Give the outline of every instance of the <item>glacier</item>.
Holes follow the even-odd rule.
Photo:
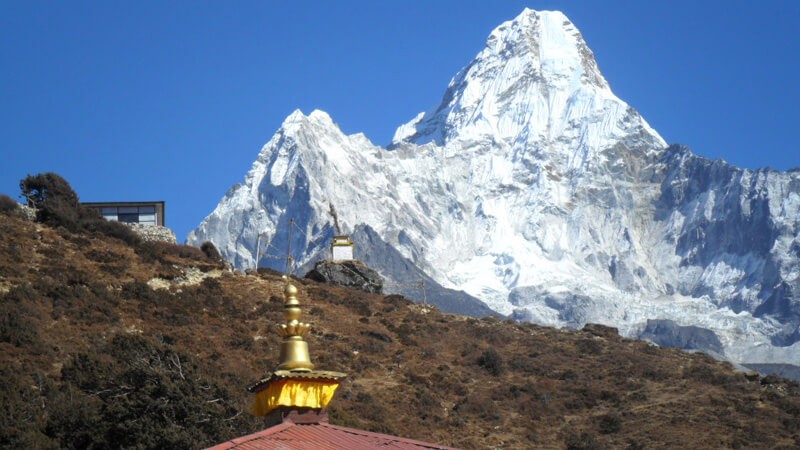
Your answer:
[[[216,208],[186,239],[193,246],[209,240],[239,269],[261,265],[283,270],[289,243],[299,272],[328,255],[333,228],[329,205],[335,205],[344,230],[358,236],[356,254],[387,277],[387,289],[422,300],[418,279],[427,282],[431,302],[453,312],[483,315],[491,312],[556,327],[580,327],[589,322],[616,326],[624,336],[638,337],[649,319],[664,319],[713,331],[722,344],[724,357],[739,363],[800,363],[800,171],[747,170],[698,156],[682,145],[668,145],[638,112],[614,94],[577,28],[561,12],[527,10],[493,30],[479,54],[452,79],[440,103],[398,127],[391,144],[376,146],[363,134],[345,135],[325,111],[292,112],[262,149],[243,182],[230,188]]]

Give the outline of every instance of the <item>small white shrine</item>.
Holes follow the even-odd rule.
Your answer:
[[[338,235],[333,238],[331,246],[332,259],[334,262],[341,261],[348,261],[354,259],[354,244],[347,235]]]
[[[337,235],[333,236],[333,241],[331,245],[331,253],[333,262],[354,260],[354,245],[348,235],[344,235],[338,221],[338,215],[334,206],[331,202],[330,205],[330,213],[333,219],[335,228]]]

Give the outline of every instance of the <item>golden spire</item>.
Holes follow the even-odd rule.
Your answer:
[[[256,394],[253,406],[253,415],[266,416],[277,410],[283,414],[287,409],[298,408],[308,409],[319,412],[323,410],[332,399],[341,379],[347,375],[339,372],[313,370],[314,366],[310,360],[308,345],[304,338],[310,327],[308,323],[300,322],[301,314],[300,303],[297,297],[298,289],[290,283],[289,278],[284,275],[285,289],[284,316],[286,323],[280,325],[280,332],[283,338],[280,349],[280,362],[274,371],[247,389]]]
[[[288,278],[284,277],[286,280],[286,285],[284,291],[285,300],[284,307],[284,318],[286,323],[280,325],[280,332],[283,338],[280,349],[280,362],[275,370],[303,371],[304,372],[311,371],[314,367],[310,359],[308,344],[304,339],[305,334],[309,331],[310,325],[299,321],[302,313],[299,301],[297,297],[298,291],[296,287],[290,283]]]

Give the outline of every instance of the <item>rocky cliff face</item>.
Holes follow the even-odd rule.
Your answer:
[[[729,308],[736,312],[747,311],[759,316],[773,315],[797,324],[800,311],[797,304],[800,285],[800,171],[782,173],[766,169],[754,171],[737,168],[719,160],[713,161],[695,156],[687,148],[675,146],[670,148],[664,158],[664,175],[655,218],[668,224],[666,241],[673,244],[678,267],[675,287],[683,295],[700,296],[707,295],[716,300],[717,305]],[[785,336],[775,340],[785,340]]]
[[[720,338],[726,357],[743,362],[799,362],[800,262],[800,172],[751,171],[698,157],[682,146],[668,146],[635,110],[614,95],[576,27],[562,13],[527,11],[493,31],[478,56],[453,78],[440,104],[399,127],[388,148],[376,147],[363,134],[344,135],[325,112],[292,113],[262,150],[243,184],[234,186],[187,240],[195,245],[210,239],[237,267],[264,265],[283,268],[278,256],[288,247],[290,218],[296,222],[291,245],[299,265],[310,265],[325,254],[333,232],[328,203],[335,203],[346,231],[370,228],[380,244],[356,249],[358,258],[380,261],[395,253],[449,292],[465,291],[462,301],[479,299],[496,312],[548,325],[578,327],[588,322],[611,324],[630,337],[640,335],[649,319],[663,319],[710,330]],[[387,280],[386,291],[410,293],[407,266],[389,262],[378,269]],[[260,233],[267,245],[260,262],[254,261]]]

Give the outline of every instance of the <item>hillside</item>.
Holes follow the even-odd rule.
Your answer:
[[[443,443],[462,448],[796,448],[800,443],[800,386],[787,380],[737,372],[728,364],[707,357],[621,338],[610,327],[590,326],[581,331],[566,331],[493,318],[474,319],[425,308],[398,296],[380,296],[297,279],[306,319],[314,325],[309,340],[313,362],[320,368],[350,373],[331,405],[332,423]],[[231,273],[193,247],[129,243],[97,233],[77,232],[28,222],[12,215],[0,215],[0,369],[4,382],[0,388],[0,448],[194,448],[208,445],[261,429],[260,421],[247,413],[250,398],[244,388],[273,367],[277,360],[279,339],[273,327],[281,320],[282,284],[279,272]]]

